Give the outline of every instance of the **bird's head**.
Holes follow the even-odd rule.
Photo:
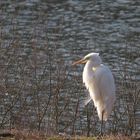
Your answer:
[[[88,54],[83,58],[79,60],[74,62],[72,65],[80,64],[84,64],[88,62],[89,61],[91,61],[92,62],[94,66],[100,65],[102,62],[101,57],[100,59],[99,53],[90,53]]]

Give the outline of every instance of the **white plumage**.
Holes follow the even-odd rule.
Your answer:
[[[88,90],[90,94],[91,99],[92,99],[97,110],[98,115],[100,120],[104,120],[106,121],[111,113],[115,100],[115,87],[113,75],[108,67],[102,64],[102,61],[98,53],[91,53],[87,55],[82,59],[73,63],[73,65],[81,63],[86,63],[83,73],[83,82]]]

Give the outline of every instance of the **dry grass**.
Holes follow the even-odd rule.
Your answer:
[[[45,135],[44,133],[34,132],[30,132],[15,130],[14,130],[10,132],[11,135],[12,133],[13,137],[12,136],[10,137],[11,136],[7,137],[0,137],[0,140],[140,140],[140,138],[134,138],[127,136],[119,135],[121,134],[116,135],[112,135],[98,136],[89,137],[83,136],[73,136],[67,135],[65,134],[60,136],[60,135],[55,136],[54,134],[54,136],[50,136],[50,137]],[[9,134],[9,132],[7,133]]]

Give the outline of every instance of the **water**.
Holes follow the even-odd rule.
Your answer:
[[[74,132],[82,134],[87,126],[85,109],[78,108],[77,112],[75,108],[79,100],[85,97],[85,93],[84,86],[82,86],[81,73],[83,66],[72,68],[71,63],[90,52],[99,52],[102,58],[104,63],[110,67],[115,77],[118,92],[117,95],[119,107],[127,109],[130,107],[130,111],[124,113],[126,117],[124,125],[120,128],[126,128],[126,125],[130,124],[132,116],[138,116],[140,107],[138,101],[139,99],[140,61],[140,4],[139,0],[132,1],[130,0],[89,0],[85,1],[81,0],[68,0],[64,1],[50,0],[30,0],[15,2],[8,0],[1,0],[0,7],[0,31],[1,35],[0,44],[1,86],[1,102],[3,118],[8,106],[11,110],[5,116],[11,116],[11,118],[5,118],[3,121],[14,126],[20,122],[22,123],[29,119],[31,115],[33,118],[30,124],[30,128],[39,128],[33,123],[37,121],[52,129],[55,127],[59,131]],[[91,125],[92,132],[96,132],[98,129],[98,125],[94,122],[98,117],[91,113],[90,116],[93,125],[97,125],[94,129]],[[135,132],[140,127],[136,120],[135,124],[138,126],[132,128]],[[118,130],[123,123],[121,121],[115,126]],[[44,114],[49,117],[44,117],[42,121],[40,116]],[[136,113],[132,113],[134,109],[132,106],[136,106]],[[125,103],[121,104],[120,98],[122,98]],[[16,123],[15,116],[19,116]],[[134,99],[131,104],[130,102],[132,98]],[[24,110],[22,113],[21,110],[24,106]],[[24,128],[28,124],[24,123]],[[131,129],[131,124],[127,127]],[[61,115],[56,111],[62,112]],[[120,118],[124,117],[121,113]],[[3,99],[7,100],[6,104]],[[119,119],[119,115],[115,121]],[[66,111],[61,111],[66,108]],[[24,113],[27,114],[24,118]],[[59,81],[63,82],[61,85]],[[46,110],[43,108],[49,108]]]

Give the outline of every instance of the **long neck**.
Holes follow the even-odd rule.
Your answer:
[[[84,69],[86,69],[90,72],[91,70],[93,73],[93,68],[95,68],[99,66],[101,64],[95,61],[91,61],[89,60],[86,64]]]
[[[85,69],[90,72],[91,71],[92,71],[93,66],[94,68],[94,63],[93,65],[92,61],[88,61],[86,64],[84,69]]]
[[[84,68],[83,75],[83,82],[86,83],[90,80],[89,79],[93,77],[94,75],[92,68],[94,67],[94,66],[92,62],[93,61],[88,61],[85,66]]]

